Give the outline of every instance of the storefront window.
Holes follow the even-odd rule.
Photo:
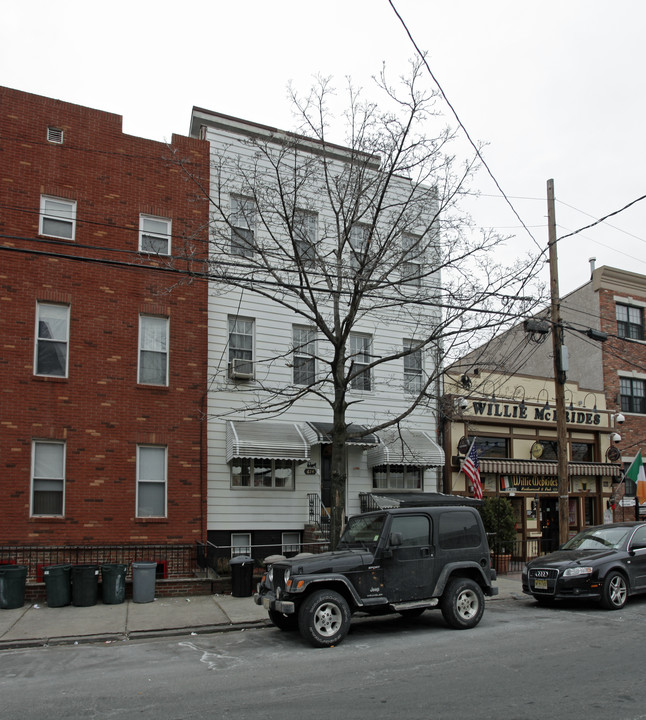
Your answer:
[[[508,458],[508,442],[506,438],[476,436],[475,440],[476,442],[477,453],[479,458]],[[468,442],[470,446],[474,438],[469,436]]]
[[[556,440],[540,440],[540,443],[543,447],[543,451],[540,457],[541,460],[558,460],[558,444]]]
[[[571,445],[572,460],[582,462],[590,462],[594,461],[594,444],[585,442],[572,442]]]

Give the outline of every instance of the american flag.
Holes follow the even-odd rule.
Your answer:
[[[473,487],[474,497],[477,499],[483,499],[483,493],[482,485],[481,481],[475,439],[472,443],[469,451],[463,463],[462,470],[467,478],[470,480]]]

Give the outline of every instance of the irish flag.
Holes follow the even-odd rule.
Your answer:
[[[626,472],[624,477],[636,483],[636,496],[640,504],[646,503],[646,475],[644,469],[641,453],[640,450],[637,455]]]

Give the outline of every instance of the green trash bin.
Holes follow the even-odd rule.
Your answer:
[[[133,593],[132,599],[136,603],[145,603],[154,601],[157,564],[156,562],[132,562],[132,569]]]
[[[44,567],[43,576],[45,582],[47,603],[49,607],[62,607],[71,604],[71,583],[70,576],[72,566],[68,563]]]
[[[6,565],[0,567],[0,609],[8,609],[21,608],[24,604],[27,567],[20,565]]]
[[[102,599],[104,604],[119,604],[124,602],[125,598],[126,583],[127,565],[116,563],[101,564],[102,592]]]
[[[76,565],[71,567],[72,599],[73,606],[92,606],[96,604],[98,599],[98,581],[99,569],[98,565]]]

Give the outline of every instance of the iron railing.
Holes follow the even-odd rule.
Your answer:
[[[43,569],[48,566],[63,564],[79,565],[126,564],[130,575],[132,562],[157,562],[157,578],[191,577],[197,569],[196,549],[192,544],[162,544],[120,545],[106,545],[60,546],[38,546],[34,545],[0,546],[0,564],[13,564],[27,566],[27,581],[41,582],[43,578]]]
[[[323,538],[329,541],[330,537],[330,532],[331,520],[330,515],[327,509],[323,504],[319,493],[308,493],[309,519],[309,523],[317,526],[320,531]]]
[[[502,553],[492,551],[492,566],[496,569],[499,574],[517,573],[521,572],[526,563],[535,558],[549,553],[555,551],[559,543],[550,538],[535,537],[515,541],[509,551]],[[490,546],[493,540],[490,536]]]

